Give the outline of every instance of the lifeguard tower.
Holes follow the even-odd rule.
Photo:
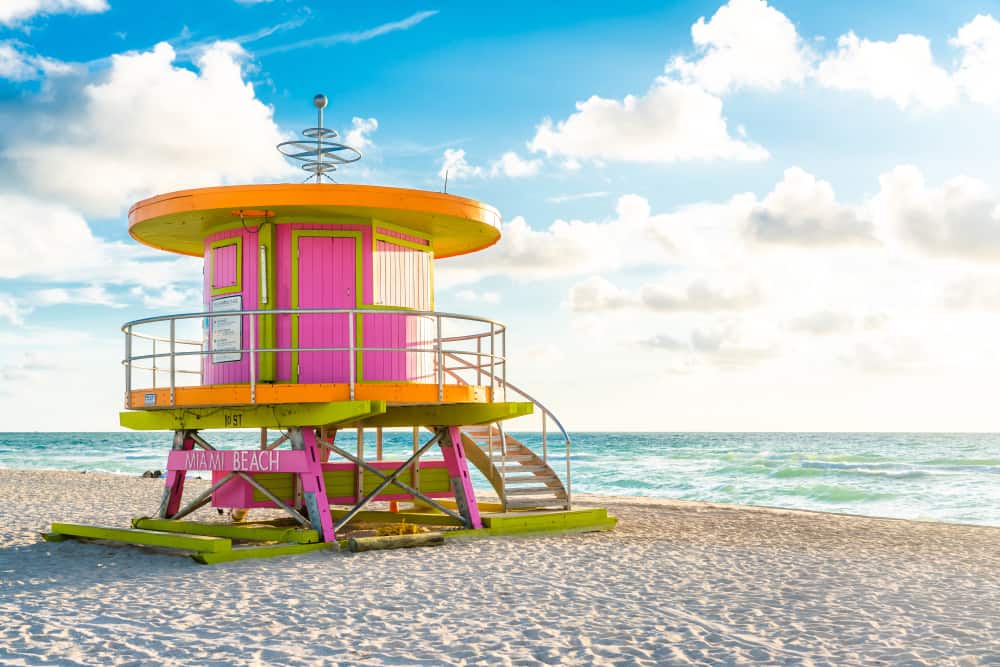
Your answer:
[[[203,312],[154,317],[125,323],[125,407],[120,424],[131,429],[173,431],[163,496],[155,517],[137,518],[131,528],[54,524],[50,538],[96,538],[186,549],[203,563],[302,552],[334,545],[353,521],[417,523],[461,531],[510,532],[604,529],[615,525],[603,510],[573,510],[570,482],[570,436],[550,411],[507,379],[506,326],[488,318],[439,312],[434,309],[434,261],[481,250],[500,241],[500,213],[486,204],[449,194],[408,189],[332,183],[335,168],[361,158],[359,151],[335,141],[337,133],[322,126],[326,96],[316,95],[317,126],[303,131],[304,138],[277,147],[288,157],[301,161],[309,176],[306,183],[211,187],[159,195],[136,203],[129,211],[129,234],[139,242],[168,252],[204,258]],[[211,523],[183,520],[209,503],[238,519],[257,508],[282,509],[290,521]],[[541,422],[540,452],[504,432],[504,421],[534,413]],[[405,460],[383,460],[384,428],[412,429],[412,451]],[[243,429],[253,446],[232,450],[214,436],[213,429]],[[479,504],[469,464],[483,475],[500,502]],[[184,499],[185,478],[194,471],[212,475],[209,489]],[[370,510],[371,504],[389,502],[389,511]],[[441,450],[442,460],[424,458],[433,449]],[[400,502],[414,505],[398,512]],[[557,448],[561,465],[553,465]]]

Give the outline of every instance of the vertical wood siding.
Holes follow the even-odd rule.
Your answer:
[[[211,263],[212,243],[226,239],[242,238],[242,275],[239,280],[243,291],[220,295],[227,298],[239,294],[242,298],[242,310],[256,310],[258,303],[258,237],[256,229],[241,229],[219,232],[205,238],[205,267],[212,266],[212,277],[205,271],[203,299],[205,311],[212,311],[211,288],[236,284],[235,267],[235,244],[215,249],[215,264]],[[202,357],[203,381],[205,385],[233,383],[244,383],[249,381],[249,353],[243,353],[239,361],[213,363],[211,355]],[[242,348],[249,348],[249,316],[242,318]],[[224,262],[232,265],[231,274],[220,268],[220,249],[224,258],[227,250],[232,259]],[[210,323],[206,343],[206,350],[210,350],[211,338],[211,327]],[[256,335],[256,346],[260,345],[259,326]]]

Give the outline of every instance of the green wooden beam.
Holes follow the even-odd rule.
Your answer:
[[[285,527],[251,523],[243,524],[214,523],[186,521],[140,517],[132,520],[133,528],[166,532],[209,536],[252,541],[294,543],[304,544],[319,542],[318,531],[291,527]]]
[[[192,535],[181,535],[167,532],[103,526],[91,526],[62,523],[52,523],[52,532],[69,537],[108,540],[150,546],[173,548],[190,551],[217,553],[229,551],[232,546],[231,540],[227,538]]]
[[[136,430],[172,430],[187,429],[284,427],[297,426],[331,426],[385,413],[386,401],[367,401],[347,401],[324,403],[298,403],[266,405],[201,408],[174,408],[143,411],[128,411],[120,413],[120,424],[124,427]]]
[[[497,403],[466,403],[423,405],[392,405],[384,412],[359,420],[358,425],[368,427],[429,426],[472,425],[493,422],[531,414],[534,406],[527,402],[499,402]]]
[[[391,512],[372,510],[362,510],[355,515],[354,521],[376,523],[406,523],[424,525],[451,526],[462,526],[462,522],[450,516],[438,513]],[[330,512],[334,519],[338,519],[347,514],[349,510],[331,508]]]
[[[320,542],[309,544],[281,544],[275,545],[238,547],[229,551],[213,553],[205,552],[190,555],[197,562],[203,564],[214,564],[231,561],[293,555],[328,549],[335,549],[339,543],[324,543]]]

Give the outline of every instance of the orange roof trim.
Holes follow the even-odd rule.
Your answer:
[[[273,213],[272,220],[277,224],[298,222],[313,223],[357,223],[358,219],[374,219],[412,229],[430,235],[435,257],[442,258],[470,253],[492,246],[500,239],[501,216],[495,208],[474,200],[447,194],[419,190],[378,186],[306,183],[223,186],[180,191],[156,196],[136,203],[129,211],[129,234],[138,241],[155,248],[186,255],[202,256],[205,237],[214,232],[244,225],[232,212],[241,210]],[[262,222],[259,216],[246,225],[255,227]]]

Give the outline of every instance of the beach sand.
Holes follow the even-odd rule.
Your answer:
[[[817,664],[1000,664],[1000,529],[698,503],[603,496],[577,496],[578,504],[607,506],[621,521],[614,532],[541,538],[500,538],[450,541],[443,547],[357,554],[320,553],[203,567],[186,558],[100,543],[43,543],[37,535],[54,520],[126,525],[131,517],[151,513],[158,503],[163,481],[87,473],[0,470],[0,664],[402,664]]]

